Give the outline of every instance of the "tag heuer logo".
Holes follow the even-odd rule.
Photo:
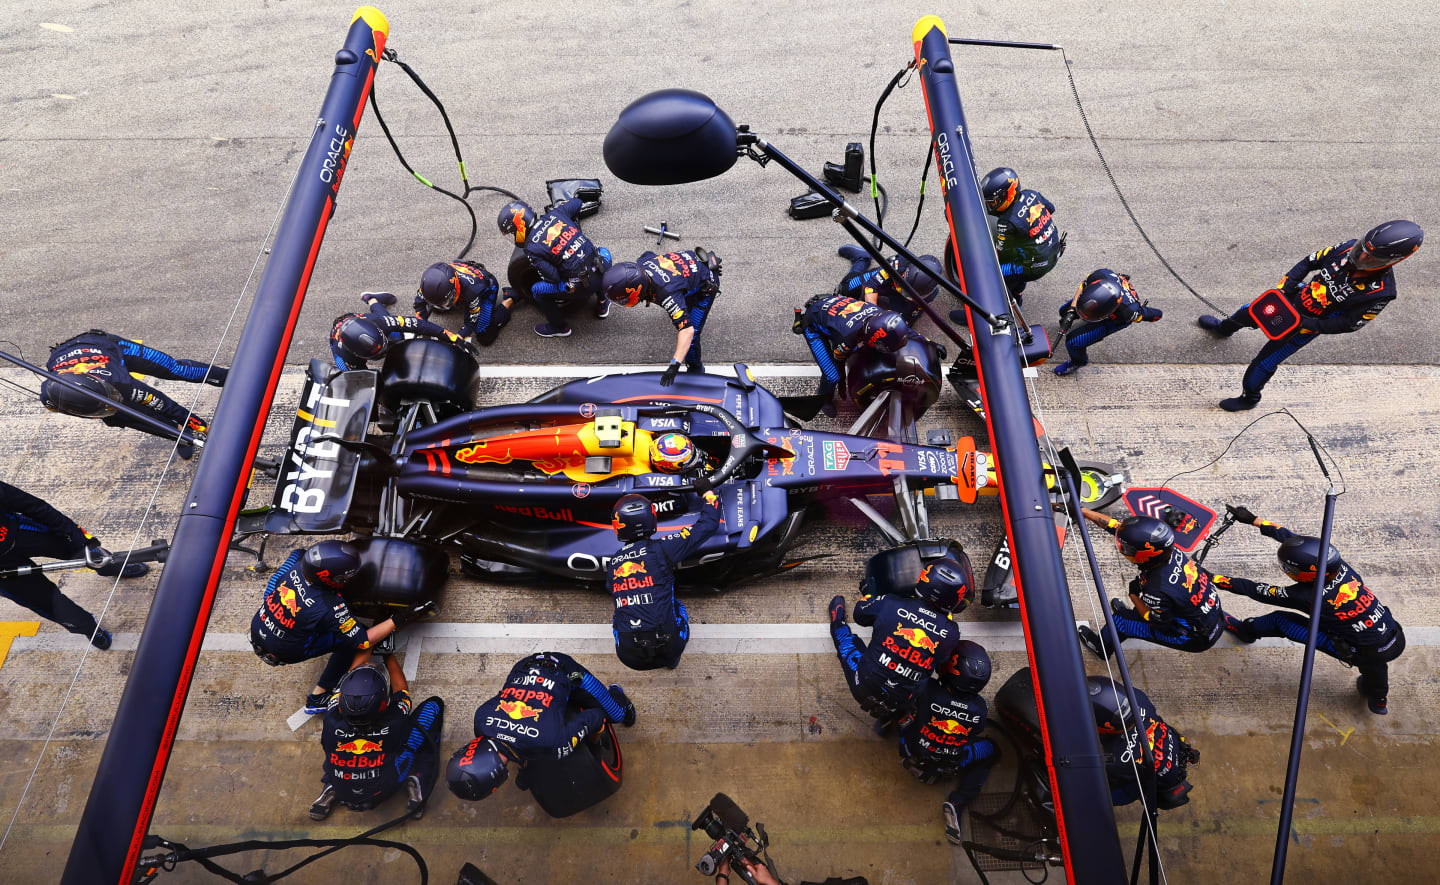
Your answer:
[[[851,455],[844,443],[840,441],[824,441],[823,446],[823,458],[825,470],[843,471],[847,468]]]

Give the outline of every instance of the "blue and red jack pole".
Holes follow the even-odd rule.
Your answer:
[[[226,558],[229,543],[302,304],[388,34],[388,21],[379,10],[366,6],[355,11],[343,48],[337,54],[329,88],[247,319],[207,442],[175,531],[169,560],[161,575],[133,663],[62,877],[63,885],[130,884],[157,801]]]

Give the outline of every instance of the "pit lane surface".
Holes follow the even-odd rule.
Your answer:
[[[33,359],[54,342],[92,325],[139,337],[184,356],[208,355],[295,167],[349,9],[279,3],[216,23],[208,10],[145,2],[132,5],[15,4],[0,40],[4,207],[0,268],[11,339]],[[646,90],[672,84],[701,88],[811,169],[866,135],[874,97],[909,56],[908,32],[920,10],[898,4],[805,6],[698,3],[666,10],[597,4],[561,9],[387,4],[394,46],[448,103],[473,177],[539,199],[545,177],[601,174],[607,206],[585,229],[625,258],[649,246],[639,227],[661,221],[726,257],[725,291],[705,336],[711,361],[793,362],[804,354],[788,331],[790,307],[839,278],[838,230],[824,221],[788,222],[782,208],[802,187],[782,171],[742,165],[721,180],[667,190],[634,189],[606,175],[597,148],[617,109]],[[1133,206],[1172,264],[1226,308],[1268,286],[1301,255],[1402,215],[1434,227],[1437,21],[1426,4],[1401,4],[1370,20],[1346,4],[1236,6],[983,5],[945,12],[952,33],[1054,41],[1068,46],[1091,119]],[[703,648],[674,674],[630,677],[602,653],[582,658],[603,677],[624,677],[643,717],[626,739],[627,788],[590,814],[552,823],[514,789],[474,807],[441,797],[425,821],[401,832],[425,851],[438,882],[472,859],[501,881],[693,881],[685,868],[699,853],[682,824],[718,788],[770,826],[784,875],[792,879],[858,872],[884,882],[969,881],[964,860],[939,843],[936,789],[913,784],[852,704],[824,650],[737,654]],[[1127,272],[1168,318],[1105,342],[1078,380],[1038,380],[1052,434],[1085,456],[1124,463],[1141,484],[1205,463],[1248,420],[1212,410],[1261,343],[1255,334],[1213,344],[1186,324],[1203,307],[1166,276],[1126,219],[1085,140],[1057,57],[957,49],[972,135],[982,166],[1006,162],[1059,204],[1070,247],[1059,271],[1030,289],[1031,318],[1046,321],[1084,273],[1102,264]],[[1436,343],[1428,331],[1440,276],[1428,249],[1399,269],[1401,300],[1359,335],[1326,337],[1291,362],[1343,362],[1345,370],[1283,368],[1264,404],[1290,404],[1340,458],[1352,488],[1341,503],[1337,542],[1409,630],[1440,624],[1426,589],[1438,563],[1433,474]],[[1434,649],[1412,633],[1412,649],[1395,667],[1391,717],[1375,721],[1353,695],[1349,670],[1320,661],[1291,864],[1293,878],[1350,869],[1356,882],[1426,868],[1440,859],[1426,758],[1434,747]],[[1267,864],[1299,653],[1293,647],[1232,648],[1194,657],[1137,646],[1131,667],[1163,713],[1202,747],[1195,802],[1166,818],[1162,843],[1175,881],[1254,876]],[[245,649],[204,654],[153,831],[197,845],[257,834],[354,833],[365,825],[344,812],[313,828],[303,812],[317,790],[313,723],[292,734],[286,723],[313,672],[263,668]],[[330,321],[364,288],[409,292],[425,263],[452,255],[466,235],[462,212],[405,178],[371,120],[364,125],[289,360],[321,355]],[[164,460],[159,442],[41,413],[6,390],[7,448],[0,476],[42,495],[116,545],[135,530]],[[57,877],[126,671],[126,651],[90,657],[3,852],[7,878],[47,882]],[[1242,494],[1258,512],[1315,531],[1322,488],[1297,435],[1268,418],[1224,462],[1176,485],[1213,506]],[[876,537],[853,519],[808,535],[805,550],[832,554],[801,574],[690,605],[700,624],[819,624],[831,592],[849,592]],[[3,808],[8,820],[79,658],[67,635],[46,623],[35,640],[16,640],[3,667]],[[488,356],[498,364],[664,362],[670,334],[658,311],[617,312],[602,326],[580,318],[574,338],[542,342],[527,331],[539,316],[524,310]],[[604,624],[606,600],[580,592],[481,587],[461,579],[447,597],[447,623]],[[427,638],[415,690],[448,698],[447,751],[519,651],[430,651]],[[879,145],[882,178],[895,198],[892,227],[907,228],[927,134],[913,84],[886,105]],[[380,79],[381,106],[416,166],[439,181],[452,166],[436,116],[392,67]],[[211,628],[217,636],[242,634],[263,581],[234,557]],[[1210,562],[1242,574],[1276,577],[1269,543],[1236,529]],[[154,577],[122,584],[105,622],[125,638],[142,628]],[[348,851],[310,880],[397,881],[408,870]],[[993,505],[939,517],[982,559],[999,529]],[[188,468],[163,488],[140,542],[169,533]],[[508,251],[491,226],[498,199],[483,198],[475,258],[498,266]],[[87,573],[66,575],[64,589],[97,613],[111,585]],[[918,246],[937,252],[944,238],[933,185]],[[280,445],[298,387],[289,376],[268,437]],[[976,433],[948,393],[934,418]],[[487,402],[527,396],[546,383],[487,391]],[[1112,594],[1128,575],[1102,547]],[[995,654],[998,674],[1021,665],[1014,651]],[[965,617],[1002,625],[1014,616],[982,611]]]

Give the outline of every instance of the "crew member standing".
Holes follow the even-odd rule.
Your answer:
[[[1060,328],[1064,333],[1069,359],[1054,368],[1055,375],[1068,376],[1089,363],[1087,349],[1105,338],[1139,322],[1156,322],[1163,317],[1162,311],[1142,303],[1128,276],[1100,268],[1087,277],[1077,289],[1075,297],[1060,308]],[[1077,317],[1086,321],[1077,327],[1073,326]]]
[[[635,262],[620,262],[606,271],[603,278],[603,287],[607,299],[624,307],[660,303],[678,332],[673,356],[661,379],[661,386],[671,386],[682,362],[690,372],[704,372],[700,336],[719,290],[720,258],[702,249],[695,251],[681,250],[660,255],[647,251]]]
[[[434,263],[424,271],[413,305],[417,318],[427,321],[433,313],[446,313],[463,304],[467,317],[459,332],[460,337],[468,338],[477,344],[488,346],[494,343],[503,327],[509,322],[514,293],[502,291],[497,279],[481,263],[468,261]]]
[[[613,509],[612,526],[624,547],[608,563],[608,588],[615,606],[612,620],[617,656],[626,666],[636,670],[677,667],[689,637],[688,611],[675,596],[675,573],[684,559],[692,555],[718,528],[721,522],[719,499],[714,492],[706,491],[695,523],[679,531],[656,538],[657,518],[655,506],[642,495],[630,494],[620,498]]]
[[[1225,631],[1225,620],[1216,586],[1228,586],[1230,578],[1213,574],[1193,562],[1184,552],[1176,549],[1173,529],[1162,520],[1146,516],[1133,516],[1119,521],[1097,511],[1081,508],[1086,519],[1115,536],[1121,554],[1140,568],[1140,575],[1130,582],[1130,595],[1135,608],[1126,607],[1118,598],[1110,602],[1119,639],[1136,638],[1179,650],[1199,652],[1210,649]],[[1109,658],[1114,651],[1088,624],[1077,627],[1082,645],[1101,658]]]
[[[986,174],[979,184],[989,214],[997,218],[994,234],[994,245],[1007,288],[1018,306],[1026,286],[1054,269],[1064,251],[1065,238],[1054,222],[1055,205],[1037,191],[1021,189],[1017,171],[1007,167],[999,167]],[[969,319],[962,308],[952,312],[952,319],[963,323]]]
[[[1388,663],[1403,654],[1406,644],[1403,628],[1332,544],[1325,551],[1325,574],[1317,649],[1358,670],[1357,689],[1366,699],[1371,712],[1381,716],[1388,713]],[[1298,535],[1277,524],[1260,519],[1245,507],[1228,507],[1238,521],[1257,526],[1264,535],[1281,543],[1276,555],[1283,569],[1296,583],[1282,587],[1235,578],[1223,589],[1272,605],[1295,609],[1308,615],[1314,608],[1314,590],[1321,558],[1319,538]],[[1283,636],[1301,644],[1308,642],[1310,618],[1290,612],[1276,612],[1258,618],[1228,619],[1230,630],[1243,642],[1252,642],[1258,637]]]
[[[84,557],[98,561],[107,555],[99,540],[42,500],[14,486],[0,481],[0,570],[35,566],[34,556],[62,560]],[[100,627],[92,615],[62,593],[57,585],[41,572],[0,578],[0,595],[76,634],[86,636],[94,647],[104,650],[111,646],[111,634]],[[146,574],[150,567],[143,563],[129,563],[121,570],[119,562],[113,561],[95,570],[98,575],[132,578]]]
[[[208,429],[207,422],[172,400],[162,392],[134,378],[131,373],[137,372],[163,379],[223,386],[229,369],[189,360],[180,360],[154,348],[98,330],[91,330],[54,346],[46,366],[54,373],[66,375],[89,391],[88,395],[49,379],[41,384],[40,400],[48,409],[83,418],[99,418],[108,426],[127,427],[155,435],[162,435],[151,427],[115,410],[111,403],[120,403],[145,412],[153,412],[158,421],[203,441]],[[193,453],[193,446],[181,443],[176,452],[187,460]]]
[[[1376,317],[1397,294],[1392,266],[1413,254],[1423,242],[1423,230],[1413,222],[1398,219],[1377,226],[1358,240],[1351,240],[1319,250],[1296,264],[1276,286],[1299,315],[1299,325],[1283,337],[1268,341],[1244,372],[1241,396],[1223,399],[1219,405],[1229,412],[1252,409],[1260,402],[1262,390],[1281,363],[1322,334],[1341,334],[1356,331]],[[1203,314],[1197,324],[1218,337],[1228,337],[1242,328],[1258,327],[1246,304],[1225,319]]]

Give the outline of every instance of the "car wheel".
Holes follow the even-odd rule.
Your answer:
[[[428,402],[438,405],[452,405],[462,410],[475,408],[472,388],[478,368],[474,358],[466,351],[447,342],[428,339],[414,339],[403,342],[390,350],[381,369],[379,383],[379,398],[388,409],[398,412],[405,403]]]

